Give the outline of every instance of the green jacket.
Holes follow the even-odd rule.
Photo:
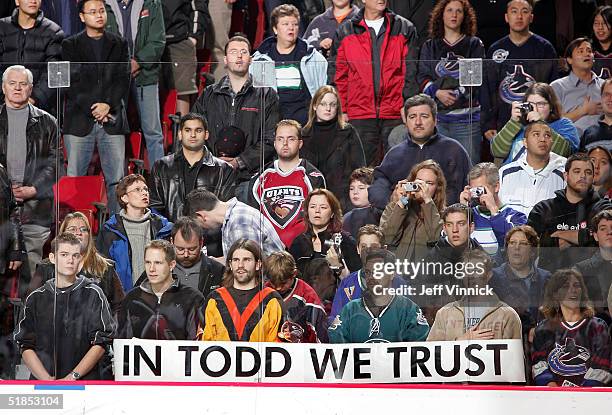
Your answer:
[[[159,78],[160,62],[165,46],[165,28],[160,0],[133,0],[132,13],[132,29],[134,49],[133,57],[140,65],[141,70],[136,79],[136,83],[139,87],[157,83]],[[106,30],[123,36],[123,28],[122,17],[118,4],[119,0],[106,0],[107,19]],[[134,31],[136,21],[138,25]]]

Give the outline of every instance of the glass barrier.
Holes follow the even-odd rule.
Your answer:
[[[493,60],[347,61],[303,58],[299,61],[276,62],[245,47],[228,49],[225,63],[218,63],[177,60],[171,63],[76,62],[4,67],[4,105],[0,114],[0,270],[2,274],[0,378],[202,382],[513,384],[551,386],[610,386],[612,218],[609,126],[612,115],[608,65],[596,62],[596,75],[570,73],[556,60],[511,60],[500,51]]]

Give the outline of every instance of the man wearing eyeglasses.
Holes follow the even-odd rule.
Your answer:
[[[248,203],[261,211],[266,218],[271,222],[285,246],[290,246],[294,238],[306,230],[305,224],[301,214],[303,202],[312,190],[326,187],[325,180],[322,173],[313,165],[305,159],[300,158],[299,152],[302,146],[301,126],[296,120],[282,120],[277,124],[274,145],[276,151],[277,159],[268,165],[261,175],[253,177],[249,184],[249,194]]]
[[[62,41],[62,59],[70,62],[71,87],[66,91],[65,116],[63,127],[64,139],[68,157],[67,176],[86,176],[95,145],[97,146],[107,188],[110,213],[116,213],[119,209],[115,196],[115,187],[124,174],[125,168],[125,135],[130,131],[127,121],[125,100],[129,85],[128,43],[121,36],[105,31],[107,17],[104,0],[79,0],[78,5],[81,19],[85,25],[85,31]]]
[[[279,121],[279,102],[277,93],[271,88],[254,89],[252,78],[249,74],[251,46],[249,40],[241,36],[234,36],[226,43],[224,62],[228,73],[216,83],[207,87],[192,108],[192,112],[202,114],[208,122],[210,133],[208,147],[213,154],[228,162],[238,173],[237,183],[239,187],[237,194],[241,199],[246,196],[249,178],[258,171],[263,144],[264,164],[272,160],[275,124]],[[216,147],[221,132],[229,127],[237,127],[245,134],[245,146],[243,151],[235,157],[220,157]],[[261,133],[262,116],[263,118],[263,137]]]
[[[149,190],[143,175],[131,174],[121,179],[117,186],[117,199],[121,209],[119,213],[112,215],[110,219],[106,221],[97,239],[97,247],[100,253],[115,261],[115,268],[125,291],[130,291],[145,269],[143,252],[146,245],[154,239],[168,239],[173,225],[164,217],[153,212],[149,208]]]

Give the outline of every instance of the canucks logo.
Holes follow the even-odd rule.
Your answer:
[[[459,78],[459,63],[458,59],[463,59],[463,57],[452,52],[448,52],[446,57],[441,58],[435,68],[435,72],[439,78],[446,77],[451,77],[457,79]]]
[[[500,84],[499,91],[500,98],[505,102],[509,104],[515,101],[522,101],[524,95],[526,91],[532,84],[536,82],[532,76],[525,72],[522,65],[515,65],[513,74],[507,74]]]
[[[582,346],[576,345],[574,338],[566,338],[564,346],[556,343],[555,347],[550,353],[547,360],[550,368],[553,372],[562,376],[575,376],[584,374],[588,371],[587,363],[590,359],[590,353],[588,349]]]

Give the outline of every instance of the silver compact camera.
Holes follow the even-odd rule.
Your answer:
[[[470,188],[470,207],[475,207],[480,205],[480,197],[485,194],[487,193],[485,187],[476,187]]]
[[[415,182],[406,182],[408,183],[404,183],[403,186],[404,191],[408,192],[409,193],[417,192],[419,189],[419,187],[417,183]]]

